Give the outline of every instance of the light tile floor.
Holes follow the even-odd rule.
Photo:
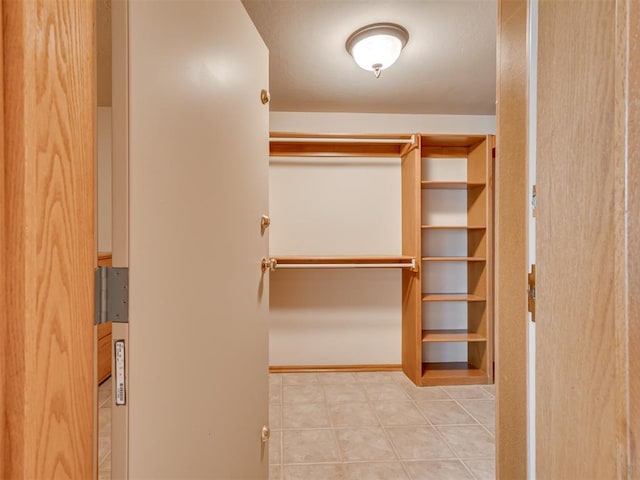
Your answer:
[[[400,372],[355,373],[326,373],[270,374],[270,423],[271,427],[269,480],[495,480],[494,456],[495,386],[416,387]],[[110,432],[111,412],[108,400],[111,390],[111,379],[99,386],[99,479],[110,479]]]
[[[111,377],[98,387],[98,403],[99,407],[98,414],[98,480],[106,480],[111,478],[111,406],[110,399],[112,384]]]
[[[270,442],[270,480],[430,480],[495,479],[494,455],[495,391],[493,386],[416,387],[400,372],[346,373],[303,373],[270,375],[270,424],[273,432]]]

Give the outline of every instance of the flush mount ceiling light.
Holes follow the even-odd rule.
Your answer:
[[[356,63],[363,69],[374,72],[377,79],[380,75],[381,71],[391,66],[398,58],[402,50],[407,43],[409,38],[409,33],[405,28],[399,25],[391,23],[377,23],[362,27],[349,36],[346,42],[346,49],[353,57]]]

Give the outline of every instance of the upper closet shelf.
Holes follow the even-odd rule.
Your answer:
[[[422,181],[421,184],[422,189],[445,190],[463,190],[475,188],[483,187],[487,184],[478,182],[454,181]]]
[[[270,132],[270,156],[307,156],[330,157],[398,157],[404,155],[411,150],[418,147],[418,138],[414,135],[399,135],[325,134],[311,134],[284,132]]]
[[[407,268],[416,269],[416,259],[408,256],[276,256],[269,259],[272,263],[268,265],[271,270],[286,269],[326,269],[349,268]]]

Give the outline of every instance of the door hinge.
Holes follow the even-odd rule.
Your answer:
[[[534,263],[531,267],[531,271],[528,275],[528,310],[531,314],[531,320],[535,323],[535,312],[536,290],[536,266]]]
[[[122,267],[106,267],[102,266],[95,269],[95,297],[94,324],[96,325],[110,321],[120,323],[128,323],[128,282],[129,284],[128,268]]]

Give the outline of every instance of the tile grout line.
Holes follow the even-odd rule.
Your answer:
[[[325,389],[325,384],[321,383],[318,377],[324,400],[324,405],[327,412],[327,417],[328,417],[333,439],[338,453],[340,464],[344,465],[345,461],[343,453],[338,440],[337,434],[332,417],[330,412],[330,408]],[[344,467],[346,471],[346,467]]]
[[[481,422],[468,410],[466,409],[462,403],[457,400],[455,400],[458,405],[470,416],[491,436],[494,440],[494,446],[495,444],[495,435]],[[494,410],[495,408],[495,398],[494,400]],[[463,399],[466,400],[472,400],[470,399]],[[481,400],[483,399],[479,399],[477,400]],[[489,399],[485,399],[483,400],[487,400]]]
[[[408,479],[412,479],[409,473],[404,466],[401,458],[396,447],[381,420],[374,405],[372,400],[366,390],[363,387],[365,397],[369,406],[371,409],[382,431],[396,458],[399,462],[402,469]]]
[[[432,421],[423,413],[414,397],[412,396],[403,388],[403,390],[407,395],[409,397],[410,401],[416,409],[421,416],[427,421],[427,425],[429,425],[436,434],[436,435],[440,436]],[[403,461],[402,465],[403,469],[407,475],[409,479],[412,479],[413,477],[407,469]],[[450,451],[455,455],[455,452],[447,445]],[[443,390],[446,395],[448,395],[446,391]],[[413,387],[418,388],[417,385]],[[424,388],[426,387],[421,387]]]

